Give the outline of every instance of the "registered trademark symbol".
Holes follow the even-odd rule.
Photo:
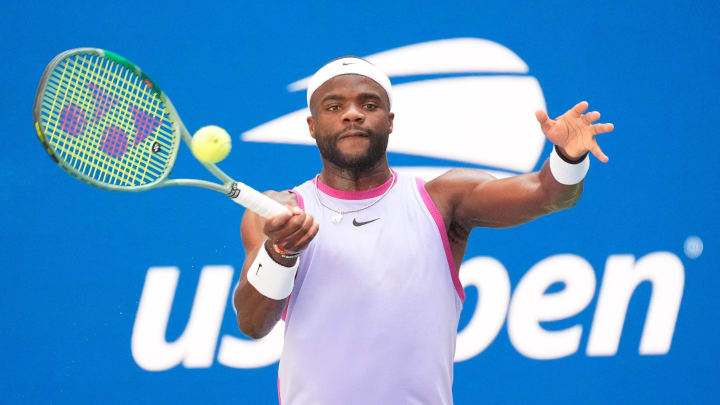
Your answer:
[[[696,259],[702,254],[703,250],[703,243],[701,239],[697,236],[692,235],[687,238],[684,243],[684,252],[687,257],[691,259]]]

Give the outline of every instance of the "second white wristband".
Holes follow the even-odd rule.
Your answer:
[[[299,259],[296,261],[294,266],[290,267],[283,266],[271,258],[263,244],[257,256],[252,264],[248,269],[247,280],[258,292],[267,297],[276,300],[281,300],[286,298],[291,294],[294,284],[295,277],[299,263]]]
[[[584,159],[577,163],[568,163],[559,156],[554,146],[549,159],[550,170],[554,178],[560,183],[566,185],[573,185],[582,181],[585,177],[589,169],[590,162],[589,155],[586,155]]]

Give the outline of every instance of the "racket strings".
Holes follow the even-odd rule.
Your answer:
[[[51,139],[56,140],[63,158],[74,167],[77,168],[77,161],[80,160],[82,165],[93,162],[89,158],[93,157],[92,153],[83,153],[97,148],[97,136],[91,136],[79,138],[65,138],[56,136]],[[67,106],[74,102],[79,102],[92,114],[93,110],[87,107],[92,107],[91,103],[93,99],[87,96],[80,87],[82,84],[76,69],[72,69],[68,71],[69,64],[66,60],[63,73],[59,78],[59,86],[55,87],[65,86],[67,91],[64,92],[64,99],[60,101],[60,105]],[[107,100],[98,99],[97,94],[93,94],[96,100],[95,115],[96,122],[101,116],[101,110],[107,109],[107,105],[101,105],[103,100],[107,104]],[[114,169],[116,165],[106,165],[103,172],[108,173],[109,169]],[[95,86],[89,82],[84,83],[92,90]],[[61,127],[71,127],[71,125],[61,122]],[[82,145],[77,145],[76,139],[82,139]],[[71,136],[75,137],[79,134],[70,132]],[[94,178],[94,167],[90,174]],[[69,73],[70,80],[62,80],[68,77]],[[68,95],[73,100],[67,101]],[[78,95],[82,100],[77,100]],[[80,154],[73,153],[77,150]],[[59,69],[54,72],[59,73]],[[78,107],[82,110],[84,107]],[[57,135],[61,134],[53,132]],[[90,142],[95,144],[88,144]]]
[[[109,85],[110,78],[114,76],[116,80],[122,79],[118,82],[125,85],[118,90],[129,93],[135,97],[122,97],[120,101],[120,111],[128,111],[132,103],[137,104],[144,108],[148,109],[152,108],[153,114],[158,114],[158,109],[159,103],[147,88],[144,93],[137,90],[142,90],[139,86],[140,79],[135,75],[123,67],[103,58],[101,68],[95,71],[95,77]],[[133,133],[132,122],[126,115],[120,129],[115,125],[108,126],[103,134],[101,148],[108,156],[115,157],[121,156],[124,158],[122,162],[123,166],[131,165],[136,168],[141,161],[127,161],[138,156],[131,154],[125,154],[127,139],[124,135],[124,130]],[[144,154],[138,157],[141,159],[149,159],[148,149],[139,149],[138,151]],[[142,168],[144,178],[151,165],[143,165]],[[157,167],[160,171],[153,176],[155,178],[162,174],[163,167]],[[111,75],[100,75],[102,69],[109,71]],[[119,151],[116,146],[121,141],[124,149]],[[122,72],[122,77],[118,77],[116,73],[117,69]],[[110,70],[112,64],[116,69]],[[148,101],[155,101],[155,103],[148,103]],[[151,159],[148,163],[153,163]],[[102,181],[106,181],[105,176]]]
[[[52,71],[43,94],[41,112],[46,139],[61,160],[77,172],[96,182],[123,187],[134,187],[154,182],[169,171],[177,141],[173,129],[173,125],[163,104],[139,76],[114,61],[96,55],[80,54],[62,60]]]

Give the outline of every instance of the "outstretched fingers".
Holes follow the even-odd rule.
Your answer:
[[[604,163],[607,163],[609,160],[608,156],[604,154],[602,150],[599,146],[597,142],[593,140],[593,143],[590,149],[590,152],[599,160]]]
[[[580,117],[587,109],[589,105],[586,101],[581,101],[581,102],[575,105],[571,110],[576,116]]]
[[[544,111],[538,109],[535,113],[537,121],[539,122],[543,131],[546,132],[554,125],[554,121],[553,120],[549,118],[548,114]]]
[[[611,123],[604,123],[600,124],[596,124],[592,126],[595,135],[596,134],[601,134],[610,132],[614,130],[614,125]]]
[[[583,117],[588,124],[591,124],[598,120],[601,116],[601,114],[597,111],[593,111],[583,115]]]

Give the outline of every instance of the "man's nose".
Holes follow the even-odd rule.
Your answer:
[[[360,106],[352,104],[347,108],[343,117],[343,121],[348,122],[360,122],[364,121],[365,115]]]

